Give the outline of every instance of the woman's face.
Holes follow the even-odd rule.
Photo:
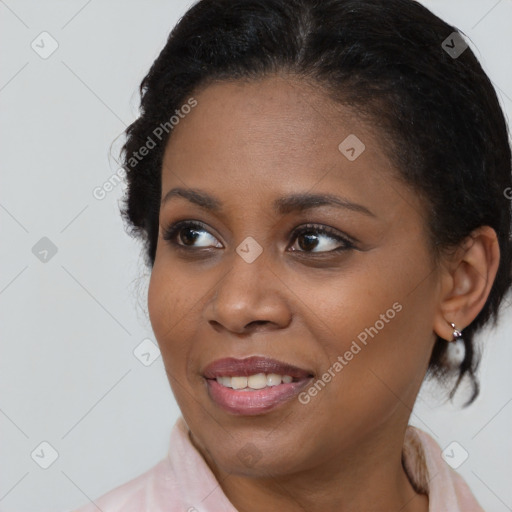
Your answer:
[[[434,339],[433,324],[439,287],[427,240],[425,211],[416,194],[393,177],[393,169],[376,135],[356,114],[333,102],[320,90],[297,80],[277,76],[256,81],[212,84],[193,96],[198,104],[175,126],[164,156],[162,179],[160,230],[148,299],[150,317],[173,392],[198,448],[217,470],[242,475],[285,474],[324,465],[340,456],[367,450],[370,458],[401,448],[404,430],[426,370]],[[258,391],[230,389],[204,377],[205,367],[218,359],[260,356],[291,364],[314,376],[295,383],[270,386]],[[163,239],[166,228],[186,219],[201,225],[181,227],[169,240]],[[167,195],[173,188],[196,191],[196,200],[178,192]],[[328,195],[336,201],[307,200],[310,195]],[[199,204],[198,196],[212,198]]]

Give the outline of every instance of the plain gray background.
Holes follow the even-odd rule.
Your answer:
[[[149,469],[166,455],[170,430],[179,412],[170,390],[145,311],[148,274],[140,255],[140,246],[125,234],[117,206],[125,185],[119,183],[100,200],[92,194],[120,168],[108,152],[115,139],[113,156],[120,146],[118,137],[137,115],[139,83],[162,48],[172,27],[191,3],[187,1],[7,0],[0,2],[0,124],[1,156],[0,208],[1,234],[0,316],[2,352],[0,360],[0,468],[0,511],[64,511],[80,506]],[[512,317],[508,306],[498,330],[487,329],[480,338],[485,350],[479,375],[483,387],[479,399],[465,411],[440,402],[441,391],[429,384],[422,390],[410,422],[432,435],[443,449],[455,440],[470,455],[458,469],[486,510],[497,512],[512,510],[511,469],[512,380],[510,376]],[[512,111],[512,0],[424,1],[422,2],[442,18],[463,30],[496,87],[508,120]],[[49,443],[59,456],[46,470],[40,466],[51,461],[52,449],[41,442]],[[150,350],[150,356],[135,357]],[[53,44],[59,47],[48,56]]]

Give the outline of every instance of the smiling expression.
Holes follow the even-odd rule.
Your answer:
[[[221,470],[252,475],[265,470],[283,474],[320,465],[359,446],[370,446],[378,432],[396,439],[396,450],[426,370],[435,337],[432,326],[439,291],[428,242],[425,208],[409,187],[398,179],[377,135],[354,112],[332,101],[322,90],[288,76],[274,76],[255,81],[214,83],[194,93],[198,105],[174,129],[164,153],[159,237],[148,297],[149,314],[175,398],[204,456]],[[203,372],[208,364],[225,357],[242,358],[259,355],[311,370],[317,380],[329,370],[335,375],[306,405],[295,397],[257,415],[232,414],[213,400]],[[352,134],[366,147],[351,161],[338,146]],[[340,369],[334,365],[368,329],[374,334]],[[250,441],[261,456],[258,465],[250,468],[237,456]],[[389,321],[377,323],[395,303],[401,308]],[[242,248],[257,257],[244,259]]]

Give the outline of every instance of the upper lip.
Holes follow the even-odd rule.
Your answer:
[[[243,359],[238,359],[230,357],[216,360],[206,366],[203,371],[203,376],[208,379],[213,379],[223,376],[250,376],[259,373],[273,373],[281,375],[288,375],[298,379],[307,378],[313,376],[313,372],[288,363],[261,356],[251,356]]]

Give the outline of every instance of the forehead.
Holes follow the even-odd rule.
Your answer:
[[[299,79],[279,76],[271,76],[254,80],[216,82],[200,89],[193,95],[199,104],[173,130],[168,144],[170,148],[180,142],[194,143],[185,127],[190,124],[194,125],[194,137],[205,143],[211,140],[218,142],[220,138],[225,138],[223,145],[246,143],[240,150],[246,147],[266,144],[276,149],[282,145],[281,149],[298,154],[306,141],[308,152],[315,148],[322,150],[332,141],[341,141],[344,132],[357,132],[361,138],[367,139],[376,137],[358,116],[357,112],[332,100],[322,88]],[[273,134],[273,138],[269,140],[268,134]]]
[[[324,90],[300,80],[276,76],[257,80],[213,83],[193,93],[198,105],[178,123],[171,134],[164,156],[162,174],[162,196],[175,185],[219,191],[216,196],[235,197],[243,191],[252,196],[266,197],[312,190],[316,192],[337,191],[356,200],[371,197],[385,199],[387,194],[383,187],[395,170],[387,158],[376,133],[358,117],[356,112],[330,99]]]

